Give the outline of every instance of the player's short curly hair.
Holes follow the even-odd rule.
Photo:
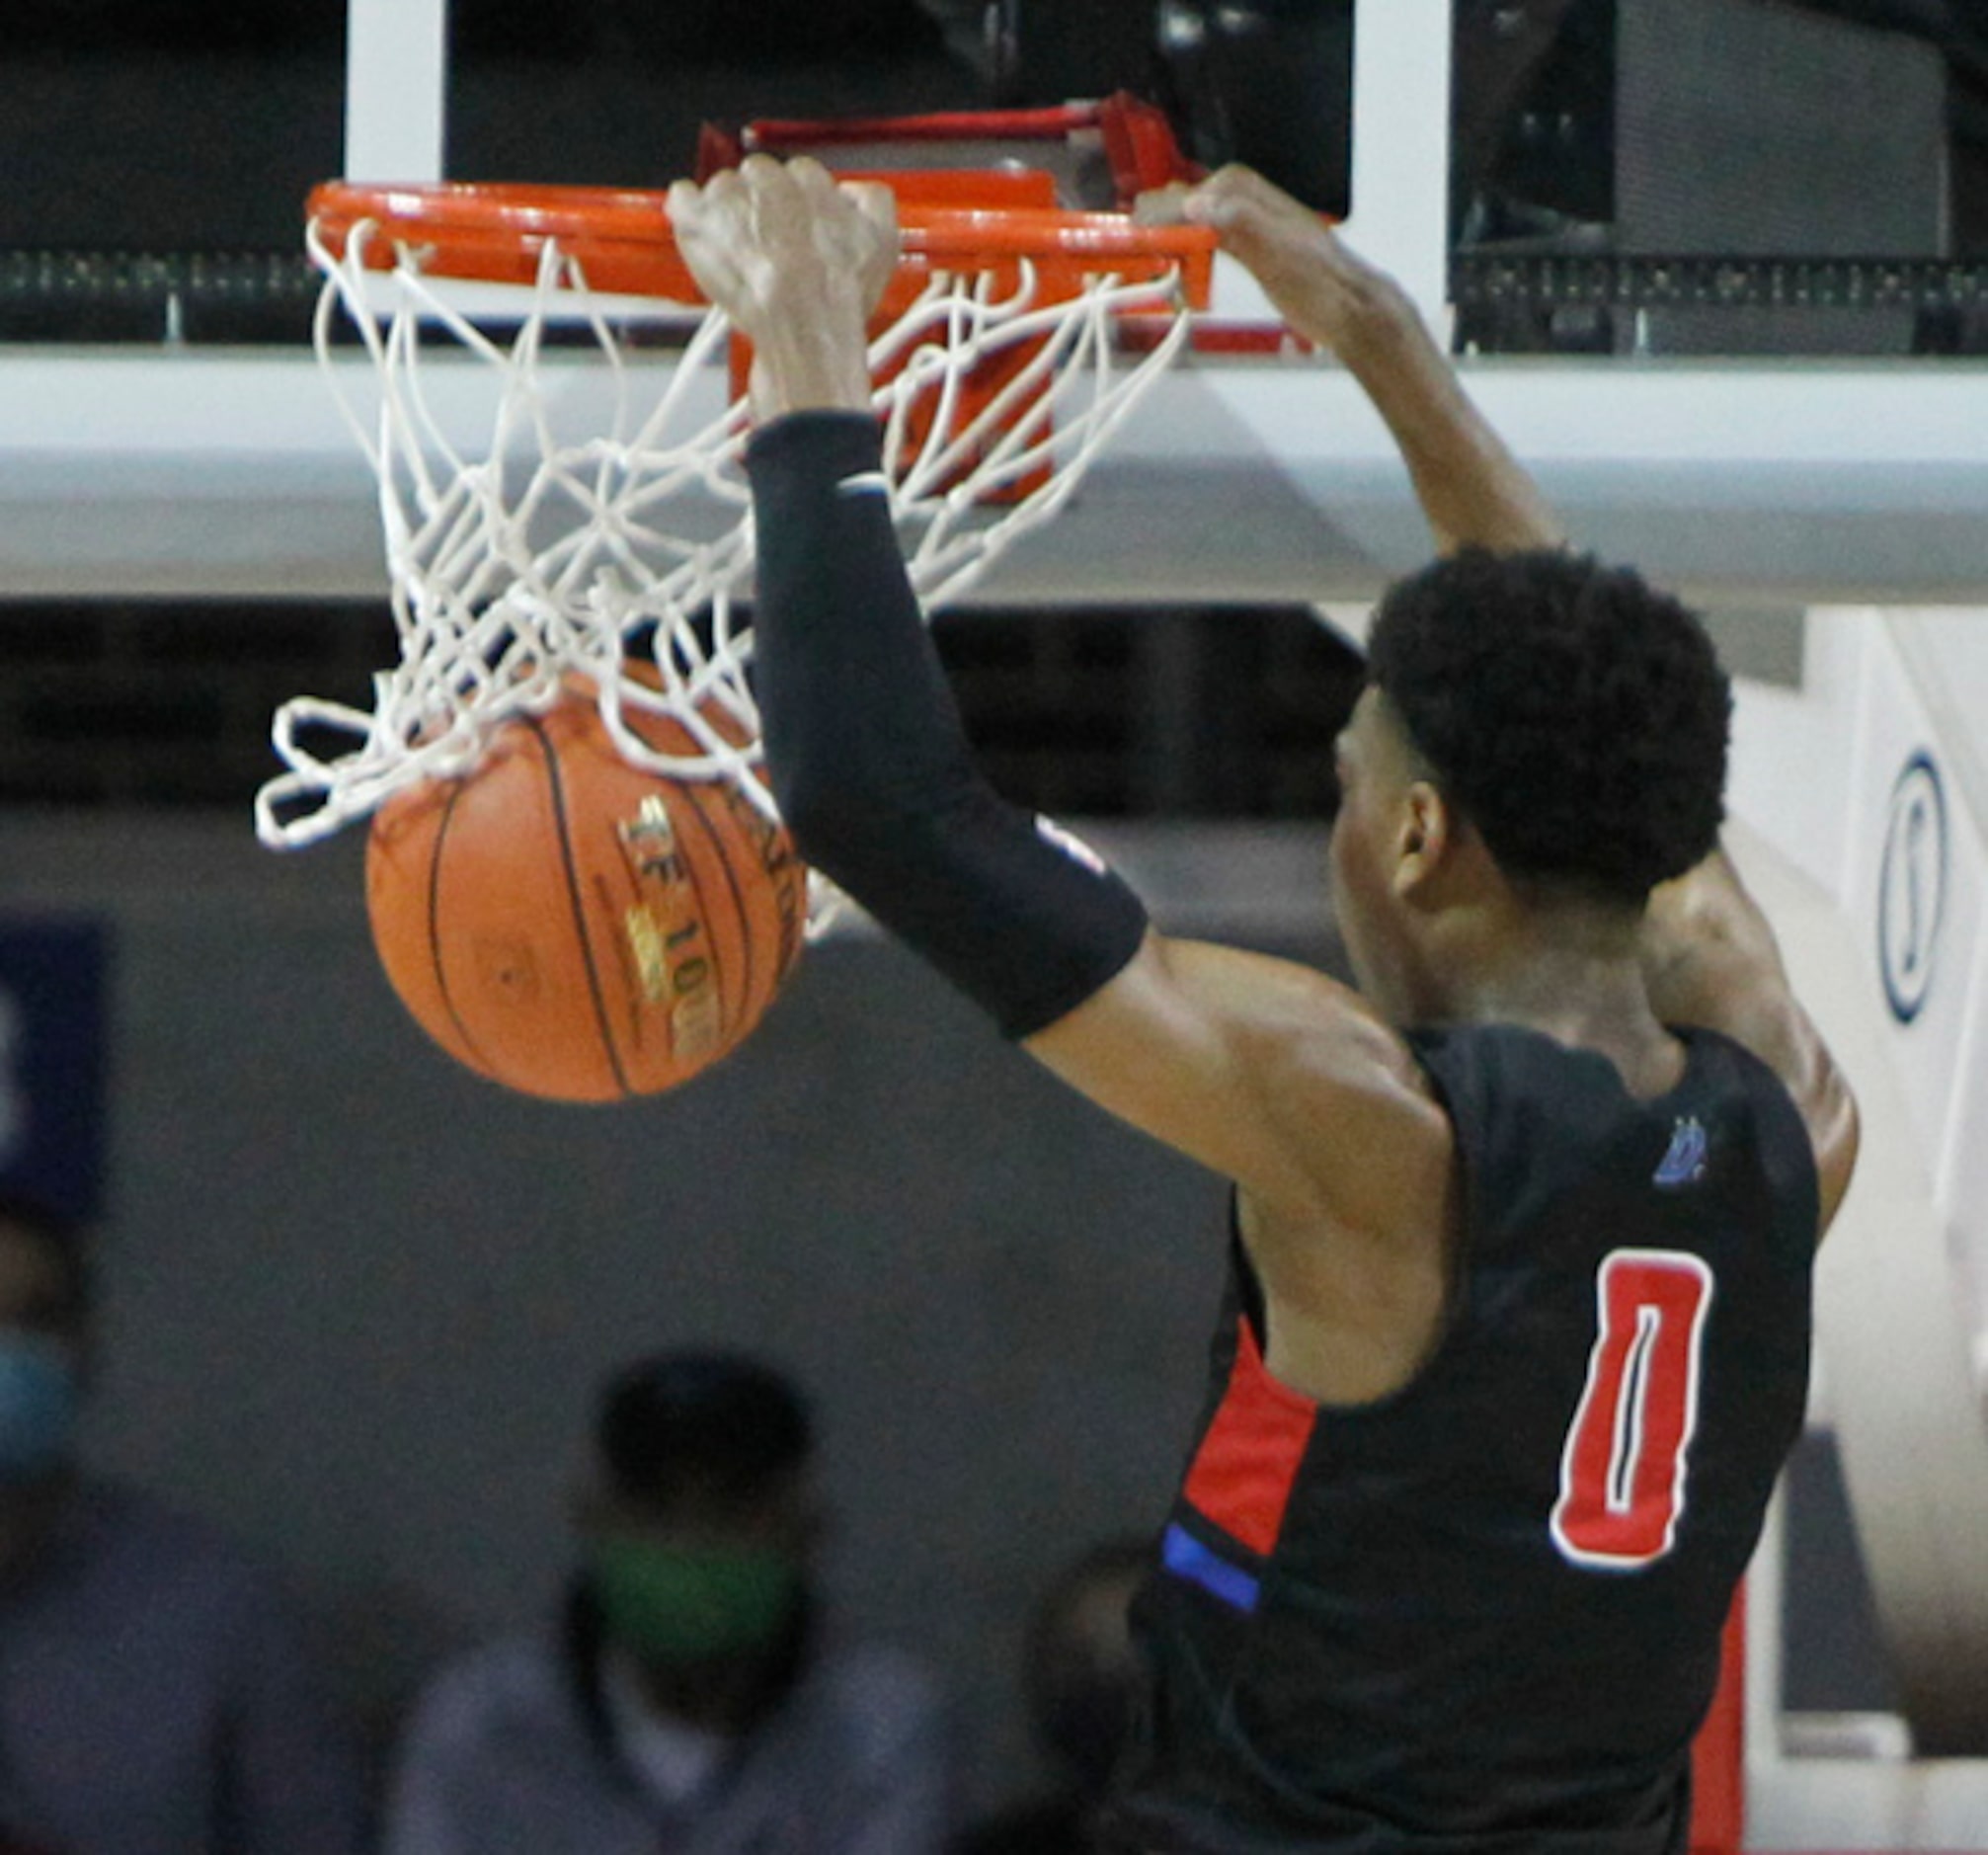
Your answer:
[[[1729,682],[1700,619],[1677,600],[1651,588],[1633,571],[1554,549],[1503,554],[1468,548],[1397,583],[1381,602],[1369,641],[1369,674],[1439,782],[1507,874],[1631,904],[1710,853],[1721,824],[1731,700]]]

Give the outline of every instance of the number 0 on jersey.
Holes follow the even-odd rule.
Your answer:
[[[1597,1570],[1630,1571],[1654,1563],[1670,1553],[1687,1500],[1688,1452],[1697,1421],[1702,1333],[1714,1287],[1711,1271],[1700,1257],[1685,1252],[1627,1249],[1606,1255],[1597,1276],[1598,1332],[1589,1360],[1586,1385],[1563,1447],[1559,1493],[1551,1518],[1551,1535],[1560,1554],[1575,1565]]]

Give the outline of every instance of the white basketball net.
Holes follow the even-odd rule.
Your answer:
[[[402,246],[390,273],[365,268],[368,226],[357,227],[337,257],[312,232],[308,249],[324,276],[315,342],[340,406],[375,470],[401,661],[375,676],[372,711],[301,696],[277,711],[272,738],[287,768],[257,795],[257,833],[275,847],[314,843],[420,779],[470,771],[500,721],[551,706],[574,671],[596,684],[605,729],[629,761],[680,778],[732,777],[770,815],[748,674],[753,638],[732,603],[750,584],[755,538],[742,457],[750,426],[747,406],[717,391],[729,331],[718,312],[705,312],[685,348],[645,347],[629,302],[592,293],[578,266],[548,241],[533,288],[477,287],[474,316],[463,285],[424,276],[420,254]],[[927,611],[956,596],[1016,538],[1056,515],[1091,460],[1187,338],[1187,312],[1170,284],[1097,278],[1074,300],[1042,302],[1027,264],[1013,292],[998,296],[988,276],[935,276],[914,305],[871,348],[872,374],[904,368],[876,391],[889,455],[903,466],[891,499],[914,584]],[[1043,344],[994,401],[977,408],[962,384],[976,362],[1036,340]],[[1171,318],[1161,339],[1137,357],[1120,357],[1112,320],[1129,312]],[[681,756],[657,753],[630,724],[644,712],[673,716],[695,745]],[[353,331],[371,367],[338,352],[341,331]],[[493,316],[488,303],[497,293],[517,303]],[[913,447],[914,410],[930,428]]]

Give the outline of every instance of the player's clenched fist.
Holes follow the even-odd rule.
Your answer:
[[[668,207],[678,249],[700,287],[755,346],[754,392],[761,418],[809,407],[862,407],[869,403],[870,386],[865,360],[867,323],[896,265],[899,247],[894,196],[876,183],[838,183],[821,164],[804,156],[785,163],[760,154],[701,184],[678,182],[669,190]]]

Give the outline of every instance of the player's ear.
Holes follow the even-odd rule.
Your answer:
[[[1440,789],[1431,781],[1420,779],[1411,781],[1403,792],[1396,827],[1393,886],[1396,894],[1405,899],[1420,893],[1446,864],[1455,846],[1459,821]]]

